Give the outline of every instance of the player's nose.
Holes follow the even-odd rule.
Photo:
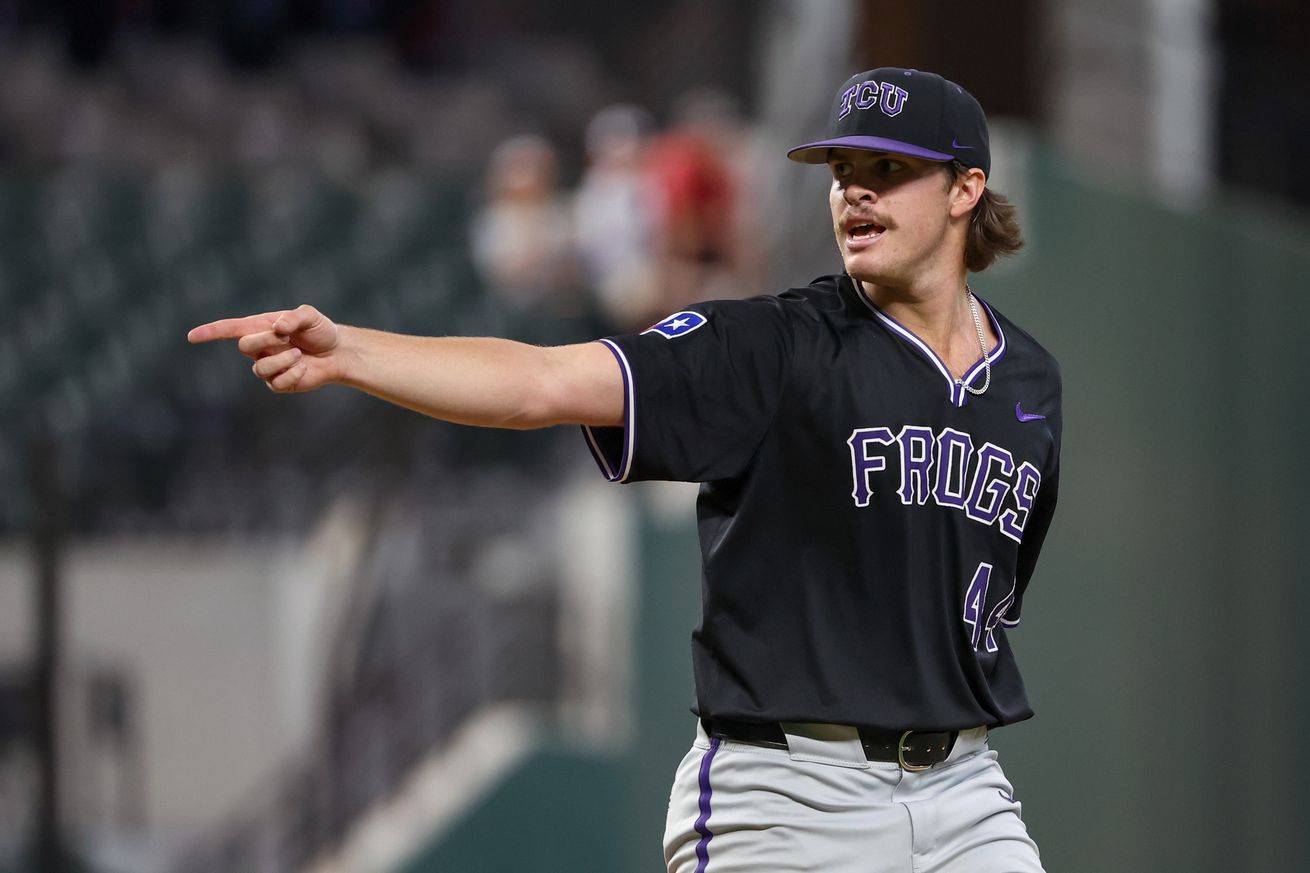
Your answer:
[[[871,202],[877,199],[876,192],[871,188],[854,181],[852,181],[843,188],[843,197],[852,205],[862,202]]]

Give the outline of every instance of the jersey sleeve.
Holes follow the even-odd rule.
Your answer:
[[[1002,623],[1012,627],[1019,623],[1023,597],[1035,569],[1037,561],[1053,518],[1058,497],[1062,430],[1062,388],[1058,365],[1052,360],[1052,401],[1046,401],[1055,411],[1048,417],[1053,439],[1051,454],[1042,472],[1041,484],[1033,504],[1032,515],[1026,527],[1018,550],[1016,572],[1016,597],[1002,618]]]
[[[611,481],[665,480],[703,482],[733,477],[745,470],[776,414],[786,379],[792,343],[783,304],[776,296],[699,304],[670,316],[643,333],[599,340],[613,352],[624,379],[624,424],[620,427],[582,427],[587,443],[603,474]]]

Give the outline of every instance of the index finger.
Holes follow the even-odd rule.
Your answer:
[[[272,330],[273,324],[285,311],[284,310],[237,318],[218,320],[195,327],[188,332],[187,338],[190,343],[198,343],[226,339],[237,339],[249,334]]]

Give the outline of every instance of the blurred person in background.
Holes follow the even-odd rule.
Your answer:
[[[659,280],[663,298],[655,316],[683,308],[691,302],[748,296],[761,286],[763,265],[757,244],[759,224],[761,165],[732,100],[718,91],[701,90],[689,93],[679,101],[673,126],[651,143],[646,163],[654,221]]]
[[[554,146],[538,135],[521,135],[505,141],[493,151],[488,164],[486,186],[488,201],[473,218],[471,240],[472,255],[488,294],[513,311],[531,311],[559,315],[570,315],[585,307],[574,243],[572,217],[558,186],[558,157]]]
[[[654,267],[649,190],[643,171],[647,141],[655,125],[650,113],[638,106],[621,104],[602,109],[589,123],[585,139],[588,163],[574,198],[574,217],[578,250],[592,291],[607,322],[619,331],[647,327],[659,314],[661,305]]]
[[[733,225],[735,187],[725,164],[712,141],[692,127],[676,126],[655,139],[650,148],[646,168],[650,186],[659,277],[662,299],[658,309],[663,312],[676,311],[697,300],[702,299],[720,273],[729,268],[735,257]]]
[[[727,231],[729,256],[722,271],[710,278],[701,299],[748,296],[766,284],[768,276],[764,241],[768,235],[765,204],[780,172],[772,153],[759,135],[758,128],[743,115],[739,102],[726,92],[712,88],[697,88],[682,96],[673,110],[677,126],[693,133],[717,155],[726,173],[731,192]]]

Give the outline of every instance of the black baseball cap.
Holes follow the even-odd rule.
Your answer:
[[[959,160],[963,164],[990,173],[990,153],[986,118],[978,101],[959,85],[933,73],[893,67],[883,67],[851,76],[838,92],[830,113],[827,138],[795,147],[787,152],[791,160],[813,165],[827,162],[828,150],[835,147],[881,151],[941,161]]]

